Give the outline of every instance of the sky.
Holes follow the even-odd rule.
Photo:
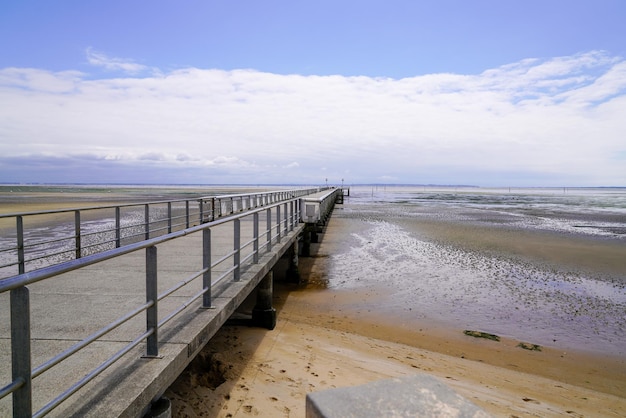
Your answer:
[[[23,0],[0,3],[0,183],[299,184],[459,184],[492,187],[626,186],[626,24],[626,0],[436,0],[330,0],[305,1],[213,0]]]

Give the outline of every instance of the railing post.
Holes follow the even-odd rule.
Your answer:
[[[266,232],[267,236],[267,252],[270,252],[272,247],[272,240],[271,211],[271,207],[266,210],[267,217],[266,218],[267,228]]]
[[[199,224],[202,224],[203,222],[203,203],[202,199],[199,199]]]
[[[284,226],[283,231],[284,229],[284,235],[286,236],[288,232],[288,204],[286,201],[283,206],[284,206],[284,213],[283,217],[284,221]]]
[[[146,357],[158,357],[158,301],[157,278],[157,246],[151,246],[146,248],[146,302],[153,304],[146,310],[146,321],[147,331],[153,330],[147,339],[147,348]]]
[[[30,328],[30,313],[29,290],[24,286],[10,290],[11,322],[11,350],[12,378],[14,382],[18,381],[23,384],[13,393],[13,417],[17,418],[22,417],[28,417],[32,416],[32,394]]]
[[[144,208],[144,226],[145,236],[145,240],[148,240],[150,236],[149,217],[149,205],[145,203]]]
[[[259,260],[259,213],[255,212],[253,215],[253,264],[257,264]]]
[[[169,202],[167,204],[167,208],[168,226],[168,233],[171,233],[172,231],[172,204],[173,203]]]
[[[74,211],[75,217],[75,258],[77,259],[81,258],[81,221],[80,212],[81,211],[78,210]]]
[[[16,218],[17,247],[18,253],[18,270],[19,274],[25,273],[25,260],[24,243],[24,239],[23,218],[19,214]]]
[[[277,222],[277,227],[276,225],[277,233],[277,242],[280,243],[281,239],[281,228],[282,224],[281,219],[281,207],[279,204],[277,207],[276,205],[277,214],[276,218]]]
[[[234,220],[234,240],[233,238],[234,244],[234,261],[233,261],[235,269],[234,270],[234,281],[240,281],[240,254],[241,250],[240,239],[240,219],[238,218]]]
[[[215,203],[216,199],[213,197],[212,196],[211,201],[212,215],[212,219],[210,220],[214,221],[216,218],[216,207]]]
[[[212,306],[211,281],[211,236],[211,230],[207,228],[203,230],[203,269],[207,269],[203,274],[203,289],[207,289],[203,295],[203,308],[209,308]]]
[[[297,199],[295,202],[295,215],[296,223],[300,223],[301,221],[301,217],[302,199]]]
[[[189,200],[186,200],[185,203],[186,209],[185,207],[186,213],[186,228],[189,228],[190,226],[190,215]]]
[[[115,245],[118,249],[121,245],[121,225],[120,212],[120,208],[118,205],[115,209],[115,230],[116,235],[115,240]]]
[[[294,200],[291,200],[290,205],[290,231],[293,231],[295,226],[294,211]]]

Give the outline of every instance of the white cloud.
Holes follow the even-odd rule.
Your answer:
[[[122,71],[131,74],[136,74],[148,69],[148,67],[134,62],[128,59],[109,57],[105,54],[94,50],[93,48],[89,47],[86,51],[86,57],[89,64],[111,71]]]
[[[76,71],[51,72],[39,69],[27,68],[5,68],[0,71],[0,88],[22,89],[26,92],[71,93],[76,87],[76,85],[82,81],[83,73]]]
[[[397,182],[507,184],[527,178],[535,181],[614,185],[626,183],[623,136],[626,131],[626,62],[600,51],[546,60],[530,59],[486,71],[478,75],[434,74],[397,80],[384,78],[329,76],[278,75],[250,70],[183,69],[144,77],[89,79],[78,71],[55,73],[42,70],[9,68],[0,70],[0,154],[6,158],[42,155],[55,156],[93,155],[105,159],[179,173],[187,167],[221,175],[227,180],[245,181],[242,176],[252,176],[254,181],[306,182],[334,176],[349,183],[393,179]],[[127,71],[141,71],[147,68],[124,60],[110,59],[91,50],[89,57],[100,66]]]

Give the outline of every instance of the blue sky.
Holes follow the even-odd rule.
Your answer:
[[[0,4],[0,167],[0,182],[172,183],[305,183],[380,183],[469,184],[491,186],[626,186],[626,2],[617,0],[571,1],[289,1],[21,1]]]

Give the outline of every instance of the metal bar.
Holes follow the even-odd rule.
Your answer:
[[[0,388],[0,399],[2,399],[20,388],[24,383],[25,382],[21,379],[17,379],[19,380],[12,382],[4,387]]]
[[[145,240],[149,240],[150,236],[149,219],[149,205],[145,203],[144,208],[144,224]]]
[[[211,283],[211,273],[212,275],[211,266],[211,230],[208,228],[203,230],[203,268],[207,270],[203,274],[203,288],[209,289],[203,295],[203,302],[202,307],[208,308],[212,306]]]
[[[146,302],[148,303],[153,302],[153,305],[146,311],[146,329],[148,330],[155,329],[148,338],[147,341],[147,356],[152,357],[158,356],[158,301],[157,278],[157,246],[151,246],[146,248]]]
[[[32,388],[31,365],[30,319],[30,312],[29,289],[24,286],[11,290],[10,295],[11,315],[11,350],[12,378],[14,382],[23,382],[22,385],[13,392],[13,414],[14,418],[25,417],[32,415]]]
[[[203,200],[201,199],[199,199],[199,223],[202,224],[204,219]]]
[[[185,202],[186,206],[186,228],[189,228],[190,226],[190,221],[189,206],[189,202],[188,200]]]
[[[19,274],[25,274],[25,260],[24,243],[24,239],[23,220],[22,216],[17,216],[16,219],[17,239],[18,261],[18,270]]]
[[[164,292],[158,295],[158,302],[164,299],[197,278],[203,275],[207,269],[202,269],[194,274],[179,282],[172,287],[168,289]]]
[[[24,249],[27,250],[26,249],[38,247],[58,242],[65,242],[70,240],[75,241],[75,236],[73,235],[71,236],[66,236],[58,238],[43,241],[33,242],[24,245]],[[62,252],[66,252],[71,250],[66,250]],[[71,251],[75,251],[73,247]]]
[[[213,282],[213,286],[214,285],[218,283],[233,272],[234,271],[236,267],[234,266],[223,272],[221,276],[220,276]]]
[[[247,261],[254,257],[254,253],[250,253],[252,254],[249,254],[241,260],[241,265],[244,265],[248,262]]]
[[[164,226],[160,227],[152,228],[151,231],[152,236],[157,236],[159,231],[164,231],[169,228],[167,226]],[[170,231],[166,233],[171,233],[171,231]]]
[[[173,203],[169,202],[167,204],[167,209],[168,227],[168,233],[171,233],[172,231],[172,204]]]
[[[36,413],[32,415],[35,418],[43,417],[65,400],[84,386],[109,367],[136,346],[151,335],[151,334],[157,330],[149,330],[137,338],[123,348],[94,370],[46,405]]]
[[[105,327],[101,329],[79,342],[37,367],[32,372],[32,378],[34,379],[43,373],[79,351],[83,348],[95,341],[102,336],[105,335],[150,307],[153,303],[146,303],[113,322]]]
[[[234,242],[234,254],[233,265],[235,266],[234,275],[234,281],[240,281],[240,238],[241,240],[240,231],[240,219],[238,218],[233,221],[234,223],[234,234],[233,238]]]
[[[272,239],[271,216],[271,208],[269,208],[265,211],[267,211],[267,221],[266,219],[267,226],[266,230],[267,236],[267,252],[270,252],[272,247]]]
[[[95,210],[110,209],[118,206],[121,207],[133,207],[140,206],[144,204],[150,204],[150,205],[167,203],[168,201],[175,202],[183,202],[188,199],[175,199],[173,200],[165,200],[123,204],[95,206],[76,208],[57,209],[40,211],[21,212],[15,213],[8,213],[0,214],[0,218],[14,217],[17,215],[21,215],[25,216],[32,215],[38,215],[55,214],[72,212],[77,209],[79,209],[82,211]]]
[[[81,211],[78,210],[74,211],[75,217],[75,258],[77,259],[81,258],[81,219],[80,212]]]
[[[250,240],[246,242],[241,245],[241,250],[242,250],[248,247],[249,245],[254,244],[254,238],[250,239]]]
[[[158,326],[159,328],[163,326],[181,312],[193,303],[197,299],[201,296],[205,295],[210,290],[210,286],[209,288],[204,288],[199,292],[195,294],[186,301],[175,310],[159,322]]]
[[[253,247],[253,255],[254,253],[253,263],[256,264],[259,262],[259,253],[258,255],[259,249],[259,216],[258,212],[257,212],[253,214],[253,238],[254,242]]]
[[[212,267],[214,267],[220,264],[234,255],[235,251],[234,250],[229,253],[225,255],[221,258],[212,264]]]
[[[281,229],[282,225],[281,216],[281,208],[279,204],[276,208],[277,212],[276,216],[277,226],[276,224],[277,236],[277,242],[280,243],[281,241]]]
[[[284,221],[284,235],[287,235],[288,231],[288,204],[286,201],[284,204],[284,213],[283,217]]]
[[[115,247],[118,248],[121,246],[121,226],[120,211],[121,211],[119,206],[115,207],[115,228],[116,234],[115,243]]]

